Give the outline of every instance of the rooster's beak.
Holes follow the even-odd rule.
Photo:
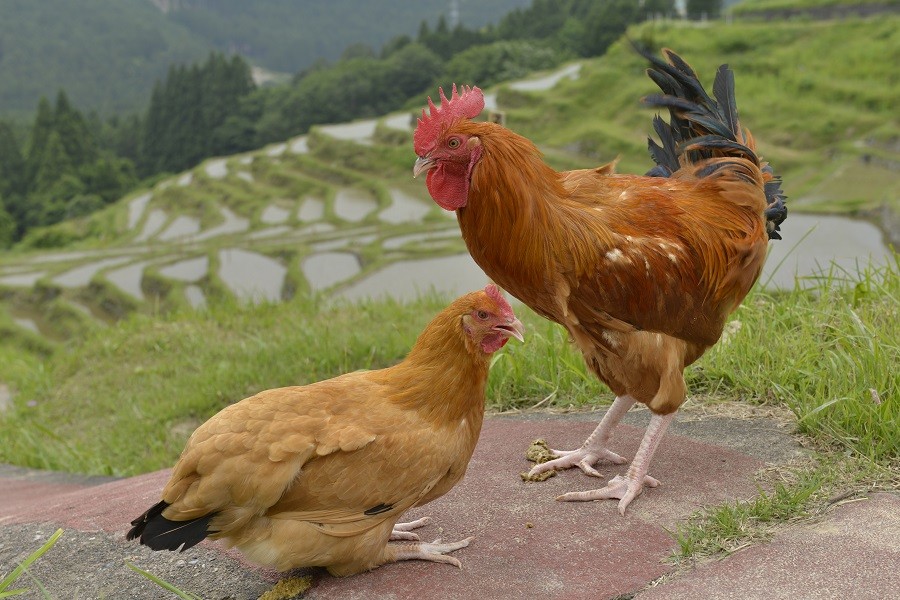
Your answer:
[[[493,329],[507,337],[514,337],[521,342],[524,342],[524,325],[516,318],[510,320],[505,324],[495,326]]]
[[[436,166],[436,162],[432,159],[427,157],[418,157],[414,165],[413,172],[413,177],[415,178],[422,173]]]

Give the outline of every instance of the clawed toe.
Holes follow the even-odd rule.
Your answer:
[[[440,537],[430,543],[419,542],[419,543],[407,545],[400,545],[397,549],[396,560],[422,560],[445,563],[461,568],[461,562],[457,559],[446,554],[462,548],[467,547],[474,538],[474,535],[461,540],[450,543],[441,543]]]
[[[645,485],[649,487],[657,487],[660,482],[655,478],[644,475],[643,480],[626,478],[619,475],[610,480],[605,488],[580,492],[572,492],[560,495],[555,500],[560,501],[593,501],[605,499],[619,499],[618,510],[624,516],[627,507],[635,497],[641,494]]]
[[[594,477],[604,477],[593,465],[602,460],[606,460],[615,464],[622,464],[628,461],[619,455],[603,448],[596,450],[589,450],[582,448],[577,450],[566,451],[560,450],[550,450],[556,458],[547,462],[535,465],[529,472],[529,476],[534,476],[550,470],[558,470],[576,467],[580,468],[586,475]]]
[[[431,517],[423,517],[414,521],[403,523],[396,523],[393,527],[394,531],[409,531],[425,526],[431,522]]]

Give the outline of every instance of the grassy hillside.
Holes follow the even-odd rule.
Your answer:
[[[749,17],[769,15],[787,16],[800,15],[815,15],[823,17],[831,15],[854,14],[865,13],[868,7],[900,7],[900,1],[896,0],[744,0],[735,4],[732,8],[733,15],[741,17]]]
[[[106,114],[143,108],[149,97],[154,81],[164,77],[170,64],[192,63],[201,59],[212,49],[207,42],[192,35],[182,27],[172,25],[161,12],[146,0],[92,0],[88,2],[72,2],[68,0],[6,0],[0,3],[0,116],[23,116],[33,112],[40,96],[54,97],[60,88],[64,88],[76,106]]]
[[[360,305],[333,305],[301,297],[282,304],[240,307],[230,302],[214,303],[208,310],[137,316],[112,329],[94,332],[72,343],[43,366],[1,349],[0,358],[11,361],[0,375],[21,393],[15,408],[0,419],[0,462],[85,472],[126,475],[162,468],[174,461],[192,429],[224,406],[265,388],[309,382],[359,368],[377,368],[395,363],[404,355],[425,323],[444,306],[446,299],[430,298],[411,303],[373,302]],[[823,282],[812,294],[798,291],[788,294],[753,293],[735,314],[730,336],[687,371],[694,402],[739,401],[787,407],[797,415],[799,430],[823,444],[887,466],[900,464],[900,371],[900,321],[897,317],[900,279],[900,263],[866,276],[861,284]],[[613,396],[591,375],[561,329],[524,308],[516,308],[527,329],[525,344],[508,344],[492,366],[489,393],[491,410],[527,408],[540,402],[543,407],[583,407],[611,401]]]
[[[785,188],[794,209],[846,212],[873,210],[885,204],[900,214],[900,120],[897,109],[900,74],[894,66],[900,57],[900,15],[884,15],[877,18],[814,22],[739,22],[709,26],[674,23],[641,25],[628,34],[652,47],[671,47],[691,63],[706,84],[710,85],[718,64],[727,63],[735,72],[738,105],[743,125],[751,129],[763,154],[785,178]],[[644,63],[622,41],[601,59],[586,63],[578,80],[564,81],[554,91],[526,96],[512,91],[500,94],[500,101],[508,107],[508,125],[549,146],[591,154],[600,162],[622,155],[621,171],[642,172],[649,168],[645,140],[650,131],[648,111],[635,100],[656,90],[644,73]]]

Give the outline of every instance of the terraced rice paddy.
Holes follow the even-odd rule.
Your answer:
[[[379,128],[410,133],[413,120],[408,112],[382,118],[321,127],[308,134],[249,153],[213,159],[121,200],[105,218],[114,226],[103,246],[0,255],[0,311],[5,310],[17,328],[62,339],[73,331],[72,319],[86,326],[106,324],[136,310],[164,310],[180,306],[203,307],[213,297],[229,295],[246,302],[278,301],[299,293],[316,292],[347,300],[388,295],[402,299],[433,290],[455,295],[481,286],[488,280],[465,251],[453,214],[440,210],[428,196],[423,182],[410,179],[413,154],[408,143],[400,147],[379,141]],[[865,223],[831,217],[792,216],[785,225],[785,241],[774,247],[763,281],[777,268],[770,284],[791,287],[795,278],[824,269],[834,257],[849,269],[860,259],[884,260],[888,253],[876,229]],[[577,63],[543,77],[510,84],[520,91],[544,89],[580,74]],[[409,158],[408,165],[385,174],[375,168],[351,169],[361,152],[377,159],[387,155]],[[49,313],[66,315],[64,328]]]

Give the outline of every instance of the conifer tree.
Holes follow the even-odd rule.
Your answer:
[[[57,96],[54,114],[53,130],[59,134],[61,142],[73,166],[77,167],[95,161],[98,155],[98,151],[94,135],[89,128],[87,122],[81,113],[72,107],[65,92],[60,90]]]
[[[33,182],[38,169],[43,159],[43,155],[50,136],[54,128],[54,113],[49,102],[46,97],[40,97],[35,118],[30,137],[30,143],[26,158],[25,184],[27,188],[33,187]]]
[[[71,159],[68,155],[58,132],[51,131],[36,169],[35,176],[32,187],[35,192],[44,192],[50,189],[56,181],[64,175],[72,174],[74,170]]]
[[[25,162],[16,139],[10,126],[6,121],[0,121],[0,198],[7,198],[24,193],[24,170]]]
[[[14,218],[4,207],[3,197],[0,195],[0,249],[8,248],[16,238],[17,230],[17,224]]]

